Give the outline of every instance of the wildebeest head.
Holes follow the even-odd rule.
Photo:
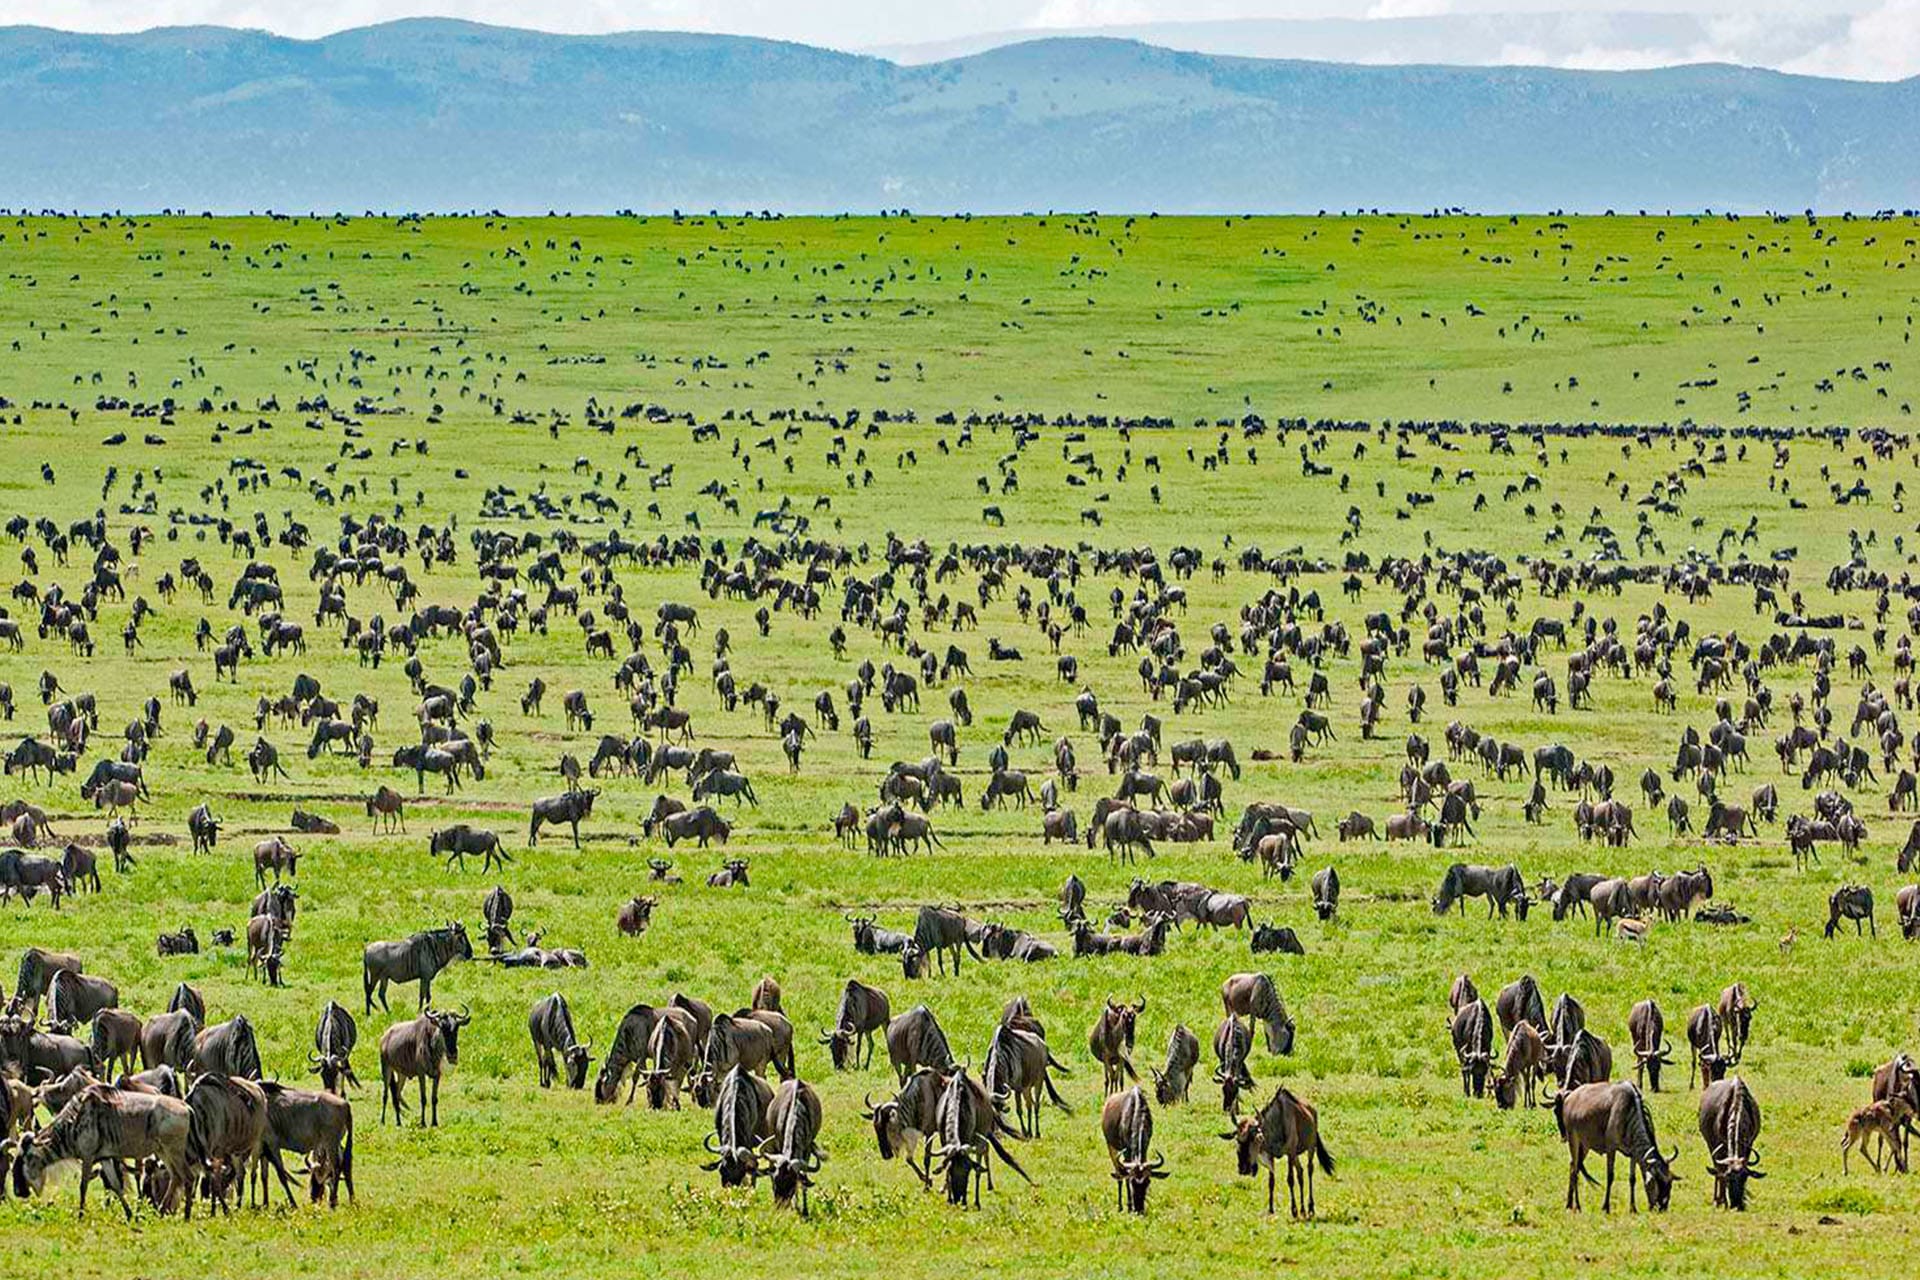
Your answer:
[[[873,1102],[870,1091],[864,1098],[863,1117],[872,1123],[880,1156],[884,1160],[890,1160],[905,1146],[905,1135],[898,1100],[888,1100],[877,1105]]]
[[[1648,1149],[1642,1162],[1647,1199],[1650,1211],[1666,1212],[1670,1205],[1672,1187],[1678,1176],[1672,1169],[1672,1162],[1678,1158],[1678,1149],[1676,1145],[1671,1156],[1663,1156],[1656,1146]]]
[[[1129,1211],[1144,1215],[1149,1188],[1153,1180],[1166,1178],[1170,1174],[1164,1169],[1165,1159],[1163,1154],[1156,1152],[1151,1159],[1127,1160],[1119,1162],[1111,1174],[1115,1180],[1122,1183],[1126,1189]]]
[[[563,1052],[566,1068],[568,1087],[575,1090],[584,1089],[588,1070],[593,1057],[590,1052],[592,1041],[590,1039],[583,1043],[577,1043],[566,1048]]]
[[[904,976],[910,980],[921,978],[924,972],[924,951],[914,939],[908,938],[902,948],[901,957]]]
[[[822,1157],[816,1150],[803,1158],[795,1158],[778,1152],[769,1158],[769,1170],[775,1206],[786,1206],[792,1203],[802,1187],[813,1186],[811,1174],[819,1172]]]
[[[1237,1172],[1242,1176],[1251,1176],[1257,1173],[1259,1156],[1262,1144],[1262,1131],[1260,1121],[1252,1117],[1239,1120],[1233,1130],[1220,1135],[1221,1139],[1235,1143]]]
[[[459,1013],[434,1011],[430,1008],[425,1011],[425,1015],[433,1020],[438,1029],[446,1047],[446,1061],[451,1064],[458,1064],[458,1035],[461,1028],[471,1023],[469,1008],[463,1005]],[[469,948],[468,957],[472,958]]]
[[[345,1054],[335,1053],[322,1054],[310,1051],[309,1062],[311,1072],[319,1076],[324,1090],[337,1094],[343,1093],[342,1083],[361,1088],[361,1083],[353,1071],[349,1057]]]
[[[1731,1150],[1718,1161],[1708,1165],[1708,1173],[1723,1182],[1729,1207],[1743,1212],[1747,1207],[1748,1182],[1752,1179],[1765,1178],[1765,1173],[1755,1167],[1759,1159],[1758,1151],[1750,1151],[1744,1156]]]

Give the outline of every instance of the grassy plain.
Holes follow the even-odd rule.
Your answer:
[[[1915,1042],[1913,958],[1893,925],[1893,853],[1906,831],[1875,789],[1855,797],[1874,830],[1863,863],[1795,872],[1777,827],[1733,849],[1669,838],[1654,814],[1624,854],[1579,845],[1560,796],[1545,827],[1523,824],[1520,785],[1491,783],[1475,861],[1517,861],[1528,876],[1708,865],[1751,927],[1657,926],[1644,949],[1592,937],[1590,925],[1433,917],[1425,903],[1451,853],[1332,841],[1334,816],[1393,811],[1409,684],[1431,694],[1430,739],[1451,716],[1530,747],[1559,739],[1630,780],[1669,761],[1681,724],[1708,725],[1712,700],[1684,692],[1679,717],[1655,715],[1645,679],[1599,681],[1594,710],[1548,716],[1470,688],[1451,712],[1417,656],[1391,662],[1383,737],[1358,741],[1356,663],[1332,662],[1338,742],[1298,764],[1255,764],[1227,793],[1229,823],[1255,798],[1311,807],[1324,828],[1307,865],[1337,864],[1347,891],[1335,925],[1215,844],[1166,847],[1146,872],[1253,894],[1257,916],[1299,928],[1308,956],[1249,958],[1244,935],[1179,935],[1161,959],[985,965],[909,987],[893,964],[853,954],[842,913],[872,909],[897,928],[936,899],[1062,939],[1051,905],[1069,871],[1110,905],[1131,876],[1088,850],[1040,846],[1037,814],[978,810],[986,753],[1017,706],[1076,739],[1082,816],[1106,782],[1044,642],[1002,596],[958,642],[972,654],[975,727],[961,736],[967,808],[934,813],[945,853],[883,862],[835,845],[827,821],[844,799],[866,804],[890,760],[921,757],[943,690],[917,715],[874,715],[874,759],[826,734],[792,778],[756,711],[723,712],[704,678],[714,628],[732,632],[735,672],[803,707],[880,646],[856,630],[846,663],[830,657],[840,580],[815,621],[779,611],[763,640],[746,602],[706,601],[682,698],[703,741],[736,750],[762,797],[735,831],[754,886],[729,894],[699,884],[718,861],[686,850],[649,935],[623,942],[611,922],[658,849],[638,835],[652,789],[610,782],[578,852],[557,838],[526,849],[524,802],[557,789],[554,760],[593,741],[518,712],[525,680],[587,690],[604,730],[627,731],[624,703],[563,617],[546,637],[520,635],[482,708],[501,742],[486,781],[414,802],[406,838],[370,836],[357,799],[397,772],[305,757],[299,732],[270,729],[293,779],[265,786],[193,755],[185,710],[168,707],[141,835],[183,837],[186,810],[207,798],[231,825],[215,857],[145,843],[137,871],[61,911],[0,909],[0,956],[31,943],[77,948],[145,1014],[182,978],[259,1026],[270,1071],[298,1076],[318,1007],[330,996],[357,1009],[360,945],[458,916],[476,928],[485,880],[428,859],[423,832],[456,817],[499,828],[518,859],[504,876],[527,923],[594,962],[572,974],[454,968],[435,991],[476,1013],[436,1131],[379,1129],[377,1096],[357,1095],[359,1205],[124,1227],[106,1206],[76,1221],[71,1193],[0,1207],[0,1238],[23,1274],[205,1276],[257,1259],[289,1275],[720,1274],[747,1266],[821,1274],[1211,1275],[1296,1267],[1334,1275],[1556,1274],[1791,1275],[1898,1267],[1916,1238],[1910,1181],[1840,1172],[1835,1144],[1872,1066]],[[1018,220],[26,220],[0,225],[1,511],[156,530],[130,588],[159,606],[132,658],[117,643],[126,605],[103,606],[91,661],[35,636],[0,664],[32,733],[40,670],[101,696],[103,747],[176,666],[192,667],[206,718],[251,738],[253,700],[308,670],[337,698],[362,690],[381,700],[380,758],[409,737],[410,695],[397,661],[367,672],[321,630],[307,656],[254,661],[220,687],[190,638],[201,613],[214,620],[240,564],[193,515],[302,520],[329,541],[345,515],[458,526],[460,562],[415,576],[425,602],[465,606],[479,589],[468,535],[489,485],[549,493],[591,539],[589,489],[615,500],[606,518],[637,540],[699,527],[736,557],[756,511],[790,498],[817,536],[879,553],[886,537],[1103,546],[1302,549],[1338,562],[1348,506],[1362,513],[1358,550],[1560,556],[1594,510],[1628,545],[1646,487],[1696,456],[1695,440],[1560,438],[1495,456],[1483,436],[1405,439],[1333,433],[1310,480],[1276,419],[1908,427],[1915,226],[1910,222],[1331,218],[1185,221],[1104,217]],[[683,989],[729,1006],[774,973],[802,1035],[825,1023],[849,975],[933,1007],[960,1052],[980,1056],[1003,1001],[1025,991],[1048,1026],[1074,1109],[1019,1152],[1039,1186],[1004,1177],[980,1213],[954,1211],[876,1155],[857,1108],[886,1073],[834,1075],[809,1035],[800,1068],[826,1098],[829,1160],[804,1223],[697,1170],[707,1115],[594,1107],[589,1096],[536,1089],[524,1014],[554,988],[602,1043],[627,1005]],[[1446,982],[1468,970],[1487,994],[1523,971],[1580,998],[1622,1062],[1630,1003],[1658,997],[1675,1039],[1686,1010],[1740,977],[1761,1001],[1744,1072],[1764,1108],[1767,1179],[1741,1221],[1713,1210],[1691,1092],[1672,1083],[1652,1107],[1683,1178],[1667,1218],[1565,1214],[1565,1158],[1549,1117],[1462,1099],[1444,1026]],[[1316,1103],[1340,1176],[1320,1181],[1318,1223],[1266,1219],[1261,1188],[1235,1177],[1213,1089],[1156,1116],[1170,1168],[1144,1222],[1114,1212],[1084,1034],[1105,995],[1147,995],[1137,1063],[1155,1062],[1176,1019],[1209,1039],[1225,975],[1270,968],[1301,1026],[1297,1054],[1253,1064]],[[1866,463],[1872,505],[1833,505],[1864,445],[1801,437],[1777,470],[1766,442],[1734,440],[1655,524],[1665,562],[1758,518],[1757,557],[1791,546],[1809,610],[1869,614],[1872,600],[1821,586],[1857,529],[1874,568],[1908,571],[1894,484],[1914,471],[1909,449]],[[240,925],[254,889],[246,849],[299,804],[336,818],[341,837],[300,839],[302,908],[286,989],[248,985],[235,952],[158,960],[156,931]],[[1240,681],[1230,706],[1170,721],[1169,732],[1281,749],[1300,701]],[[1151,709],[1128,657],[1105,654],[1107,576],[1080,584],[1096,627],[1066,643],[1104,704],[1130,723]],[[1129,434],[1045,423],[1017,458],[1018,493],[997,491],[1013,430],[982,420],[964,448],[946,412],[1163,418]],[[1237,570],[1189,581],[1188,649],[1274,581]],[[1844,879],[1873,885],[1886,935],[1821,941],[1827,893]],[[1695,606],[1665,598],[1696,630],[1770,631],[1738,588]],[[635,614],[698,594],[692,570],[619,572]],[[70,778],[9,788],[50,808],[62,836],[99,827]],[[153,582],[187,554],[210,564],[219,599],[159,601]],[[1349,625],[1401,598],[1372,579],[1356,605],[1323,573],[1305,579]],[[273,548],[293,618],[312,620],[307,558]],[[1657,590],[1586,600],[1629,632]],[[442,639],[421,647],[429,678],[457,681],[463,647]],[[240,493],[228,463],[244,455],[268,464],[272,488]],[[39,584],[83,585],[85,553],[58,567],[40,546]],[[348,589],[356,615],[397,612],[373,582]],[[379,1015],[361,1018],[360,1074],[373,1080]],[[123,513],[136,473],[159,494],[152,513]],[[1761,733],[1741,793],[1777,769]],[[989,635],[1024,649],[1024,663],[986,663]],[[1528,593],[1519,622],[1573,607]],[[1768,674],[1782,704],[1811,668]],[[1835,714],[1846,717],[1858,681],[1836,678]],[[1003,507],[1006,530],[982,528],[983,502]],[[1502,500],[1530,472],[1544,492]],[[731,485],[737,514],[701,489]]]

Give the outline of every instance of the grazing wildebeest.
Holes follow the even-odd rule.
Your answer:
[[[528,1027],[535,1054],[540,1088],[550,1088],[560,1075],[555,1056],[564,1062],[567,1088],[578,1090],[584,1088],[591,1057],[591,1040],[583,1043],[577,1039],[568,1003],[562,994],[556,992],[535,1002],[529,1012]]]
[[[1588,1153],[1603,1153],[1608,1159],[1603,1209],[1610,1213],[1616,1156],[1625,1156],[1630,1163],[1629,1182],[1630,1208],[1637,1211],[1637,1190],[1643,1182],[1651,1211],[1664,1211],[1668,1206],[1675,1176],[1670,1159],[1659,1151],[1651,1114],[1638,1087],[1629,1082],[1593,1082],[1556,1094],[1552,1102],[1557,1129],[1571,1152],[1566,1209],[1580,1209],[1580,1179],[1597,1183],[1583,1166]]]
[[[795,1078],[778,1085],[766,1111],[767,1145],[771,1150],[768,1173],[776,1207],[792,1206],[797,1194],[801,1217],[809,1216],[808,1191],[824,1157],[817,1144],[824,1114],[817,1094],[811,1086]]]
[[[1863,920],[1877,938],[1877,926],[1874,921],[1872,891],[1868,886],[1849,884],[1835,889],[1829,898],[1829,917],[1824,928],[1824,937],[1830,939],[1834,937],[1843,919],[1855,921],[1857,937],[1862,931],[1861,926]]]
[[[1335,867],[1330,866],[1318,872],[1311,878],[1310,885],[1315,912],[1321,921],[1330,921],[1336,913],[1340,892],[1340,881]]]
[[[274,836],[256,843],[253,850],[254,867],[257,887],[265,888],[268,872],[272,873],[275,883],[279,883],[283,872],[290,876],[297,875],[298,852],[282,838]]]
[[[715,1131],[704,1140],[706,1148],[716,1159],[701,1166],[708,1171],[719,1171],[722,1187],[739,1186],[759,1176],[760,1149],[771,1135],[767,1127],[767,1114],[774,1095],[773,1088],[737,1064],[718,1083],[714,1103]]]
[[[1757,1002],[1751,998],[1743,982],[1736,981],[1722,991],[1718,1004],[1718,1010],[1727,1035],[1729,1052],[1737,1059],[1743,1052],[1751,1033],[1752,1016],[1757,1008]]]
[[[133,1216],[120,1170],[124,1162],[159,1161],[174,1188],[190,1188],[192,1183],[188,1160],[188,1144],[193,1115],[185,1101],[159,1094],[92,1085],[66,1104],[52,1121],[20,1145],[12,1167],[14,1195],[23,1199],[43,1192],[48,1171],[59,1164],[76,1160],[80,1166],[80,1204],[83,1211],[86,1190],[97,1166],[104,1165],[103,1181],[118,1198],[129,1222]]]
[[[1268,1175],[1268,1213],[1275,1212],[1275,1158],[1286,1157],[1290,1213],[1294,1217],[1314,1217],[1313,1167],[1315,1162],[1331,1177],[1336,1165],[1319,1133],[1317,1110],[1280,1085],[1268,1103],[1254,1117],[1240,1119],[1232,1131],[1220,1136],[1236,1145],[1237,1171],[1243,1176],[1254,1176],[1264,1164]]]
[[[322,1086],[328,1093],[343,1094],[345,1085],[359,1086],[359,1082],[352,1068],[351,1054],[357,1042],[357,1027],[349,1012],[336,1002],[329,1000],[322,1010],[316,1024],[314,1050],[309,1056],[310,1069],[321,1078]]]
[[[1246,1016],[1249,1032],[1256,1021],[1263,1026],[1269,1052],[1289,1056],[1293,1051],[1296,1028],[1271,977],[1263,973],[1243,973],[1231,976],[1222,985],[1221,994],[1226,1015],[1230,1017]]]
[[[420,1096],[420,1124],[437,1126],[437,1107],[442,1073],[445,1065],[458,1065],[458,1031],[472,1021],[468,1013],[437,1012],[425,1006],[415,1019],[394,1024],[383,1033],[379,1045],[383,1082],[381,1124],[385,1123],[388,1100],[392,1103],[396,1125],[403,1125],[403,1087],[408,1079],[417,1079]],[[432,1081],[430,1102],[428,1080]]]
[[[1484,897],[1488,900],[1488,917],[1492,917],[1496,911],[1505,918],[1511,905],[1521,920],[1526,918],[1529,901],[1522,876],[1516,866],[1495,867],[1455,863],[1449,867],[1431,904],[1435,914],[1444,914],[1457,903],[1463,915],[1465,898]]]
[[[473,951],[463,923],[452,922],[443,927],[418,932],[403,940],[378,941],[367,944],[363,953],[363,989],[366,1013],[372,1013],[372,1001],[377,991],[383,1009],[389,1008],[386,994],[389,983],[419,982],[419,1007],[425,1009],[431,998],[433,977],[456,960],[473,960]]]
[[[310,1200],[317,1205],[325,1196],[330,1208],[337,1208],[337,1192],[343,1181],[351,1199],[355,1196],[353,1177],[353,1122],[351,1105],[333,1091],[316,1092],[265,1081],[261,1085],[268,1102],[266,1147],[276,1154],[272,1164],[279,1170],[278,1151],[294,1151],[306,1156],[310,1182]],[[292,1192],[282,1169],[282,1184],[291,1208]]]
[[[1515,1025],[1507,1035],[1507,1049],[1503,1067],[1493,1076],[1492,1089],[1497,1105],[1503,1109],[1514,1109],[1523,1094],[1528,1107],[1535,1106],[1537,1085],[1549,1066],[1548,1048],[1534,1023],[1522,1021]]]
[[[575,847],[579,848],[579,823],[591,815],[594,800],[600,792],[597,788],[589,788],[536,800],[532,805],[529,833],[529,845],[537,846],[541,825],[566,823],[570,826]]]
[[[1142,1089],[1138,1085],[1107,1099],[1102,1109],[1101,1126],[1110,1159],[1119,1209],[1145,1214],[1148,1194],[1153,1180],[1167,1177],[1164,1155],[1150,1152],[1153,1124],[1151,1107]]]
[[[1009,1133],[996,1104],[980,1083],[972,1079],[965,1066],[954,1066],[935,1110],[935,1139],[928,1152],[940,1159],[928,1171],[946,1175],[946,1194],[950,1204],[965,1205],[970,1188],[977,1209],[981,1183],[987,1175],[991,1153],[997,1153],[1004,1163],[1031,1184],[1031,1179],[1005,1148],[1000,1135]]]
[[[963,951],[978,960],[980,956],[969,936],[967,918],[959,911],[928,905],[920,907],[916,920],[913,937],[923,953],[934,955],[940,972],[945,973],[948,952],[952,955],[954,976],[959,976]]]
[[[1548,1029],[1544,1001],[1536,980],[1528,973],[1509,984],[1497,993],[1494,1007],[1504,1034],[1511,1035],[1515,1026],[1525,1021],[1543,1033]]]
[[[828,1046],[835,1070],[862,1069],[872,1061],[874,1033],[885,1029],[891,1018],[889,999],[882,990],[850,978],[843,989],[832,1030],[821,1030],[820,1043]]]
[[[289,1180],[276,1152],[266,1146],[268,1111],[266,1094],[256,1080],[213,1072],[200,1075],[188,1090],[185,1101],[191,1114],[187,1146],[188,1167],[208,1173],[213,1203],[225,1211],[224,1188],[237,1180],[244,1194],[249,1190],[249,1173],[257,1171],[264,1201],[266,1166],[278,1166],[283,1185]],[[195,1182],[187,1183],[186,1198],[189,1215],[196,1191]]]
[[[1187,1101],[1192,1077],[1199,1061],[1201,1047],[1196,1035],[1183,1024],[1176,1024],[1169,1037],[1165,1067],[1149,1069],[1154,1078],[1156,1099],[1164,1106]]]
[[[668,815],[662,820],[661,825],[666,843],[670,849],[681,839],[693,838],[699,848],[707,847],[710,841],[726,844],[730,838],[731,827],[713,808],[704,805],[693,809]]]
[[[1747,1206],[1748,1181],[1766,1176],[1756,1166],[1759,1157],[1753,1148],[1761,1126],[1761,1113],[1754,1097],[1739,1074],[1710,1084],[1702,1093],[1699,1106],[1699,1128],[1709,1154],[1709,1170],[1715,1181],[1715,1205],[1743,1212]]]

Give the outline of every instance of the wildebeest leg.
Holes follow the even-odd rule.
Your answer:
[[[1267,1211],[1270,1216],[1275,1213],[1275,1171],[1273,1162],[1269,1156],[1267,1160],[1268,1178],[1268,1207]]]
[[[278,1148],[266,1147],[257,1163],[263,1187],[263,1204],[270,1204],[270,1188],[265,1181],[265,1171],[269,1165],[278,1175],[289,1208],[294,1208],[295,1202],[291,1180]]]
[[[435,1076],[432,1094],[431,1113],[429,1111],[428,1084],[427,1076],[423,1075],[419,1079],[419,1084],[421,1115],[420,1122],[422,1127],[428,1126],[430,1113],[432,1125],[437,1128],[437,1104],[438,1080]]]
[[[1606,1176],[1605,1191],[1603,1197],[1603,1212],[1611,1213],[1611,1193],[1615,1179],[1615,1152],[1609,1151],[1606,1158]]]

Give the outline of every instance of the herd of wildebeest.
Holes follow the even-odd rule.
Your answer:
[[[141,1016],[59,933],[77,903],[102,890],[99,849],[119,875],[139,876],[140,827],[182,810],[194,857],[221,854],[218,798],[166,794],[144,767],[155,740],[186,735],[210,766],[243,758],[261,784],[296,774],[274,739],[354,759],[367,778],[364,812],[335,816],[508,876],[528,864],[511,835],[466,823],[409,833],[408,798],[485,778],[498,745],[488,712],[506,699],[567,729],[548,795],[528,802],[526,849],[563,830],[577,847],[603,787],[656,793],[636,841],[658,846],[647,891],[606,905],[619,935],[645,935],[679,877],[668,850],[712,859],[711,891],[753,891],[736,824],[781,778],[752,778],[725,743],[729,716],[759,716],[796,774],[829,734],[871,759],[875,717],[926,718],[927,756],[887,766],[876,791],[817,819],[847,846],[885,858],[941,849],[940,814],[1027,808],[1039,848],[1090,849],[1134,871],[1164,844],[1215,842],[1283,882],[1303,873],[1319,920],[1379,908],[1366,894],[1343,901],[1337,847],[1374,838],[1464,848],[1479,839],[1485,791],[1511,795],[1527,825],[1562,825],[1605,860],[1655,823],[1705,849],[1777,838],[1799,863],[1866,839],[1863,790],[1882,788],[1892,818],[1915,809],[1920,739],[1908,740],[1920,588],[1869,566],[1862,542],[1820,584],[1847,608],[1811,613],[1789,549],[1753,558],[1757,521],[1674,559],[1645,520],[1631,534],[1551,508],[1581,556],[1513,556],[1496,549],[1368,555],[1343,534],[1339,560],[1225,540],[1220,548],[906,540],[850,546],[819,535],[793,503],[760,511],[738,540],[689,531],[637,541],[499,485],[467,522],[344,512],[332,539],[289,514],[184,516],[156,535],[148,507],[6,522],[20,564],[0,642],[43,668],[31,693],[0,686],[0,712],[27,722],[4,770],[27,793],[5,805],[0,898],[47,904],[0,1021],[5,1182],[17,1196],[41,1194],[50,1169],[73,1161],[120,1199],[165,1211],[294,1193],[286,1156],[300,1155],[313,1200],[353,1197],[357,1026],[399,986],[416,986],[418,1012],[378,1034],[379,1118],[438,1125],[442,1078],[473,1018],[432,1001],[435,982],[456,963],[575,970],[588,956],[517,932],[504,883],[480,900],[478,952],[463,920],[364,945],[361,1008],[326,999],[304,1058],[318,1089],[280,1082],[242,1010],[215,1021],[200,991],[182,981],[165,1010]],[[891,929],[873,912],[847,914],[853,951],[898,958],[901,988],[847,980],[831,1024],[797,1036],[773,976],[738,1003],[681,992],[630,1008],[601,1038],[583,1033],[562,990],[534,1002],[526,1023],[539,1086],[589,1089],[598,1104],[711,1108],[704,1166],[729,1187],[768,1180],[776,1203],[806,1210],[827,1117],[800,1059],[814,1040],[822,1070],[868,1071],[881,1039],[893,1079],[861,1111],[879,1149],[956,1204],[977,1203],[996,1163],[1026,1179],[1015,1146],[1039,1137],[1065,1040],[1026,996],[1009,1001],[980,1059],[954,1051],[930,1003],[895,996],[961,979],[964,960],[1072,964],[1087,956],[1159,956],[1175,929],[1244,931],[1249,956],[1304,954],[1303,940],[1238,892],[1139,875],[1109,912],[1069,873],[1053,939],[933,901]],[[1443,994],[1464,1094],[1550,1110],[1570,1160],[1565,1204],[1578,1209],[1589,1156],[1606,1157],[1606,1208],[1623,1158],[1630,1206],[1668,1207],[1680,1155],[1657,1135],[1648,1101],[1675,1062],[1667,1018],[1680,1014],[1715,1203],[1743,1209],[1760,1168],[1761,1088],[1739,1072],[1762,1000],[1738,979],[1683,1012],[1643,999],[1627,1012],[1631,1074],[1570,992],[1552,1000],[1524,973],[1486,1000],[1464,973]],[[1301,1037],[1274,972],[1250,968],[1222,980],[1211,1072],[1239,1174],[1285,1171],[1291,1213],[1313,1216],[1316,1173],[1336,1168],[1317,1109],[1285,1081],[1261,1090],[1254,1068]],[[1692,869],[1530,880],[1517,865],[1451,864],[1435,887],[1431,909],[1526,921],[1536,907],[1638,946],[1664,921],[1742,928],[1703,857]],[[1154,1109],[1192,1105],[1204,1041],[1177,1019],[1147,1086],[1133,1059],[1145,996],[1106,1000],[1084,1041],[1104,1080],[1099,1122],[1120,1207],[1144,1213],[1151,1185],[1173,1172],[1153,1143]],[[1671,517],[1736,452],[1828,448],[1862,472],[1910,445],[1883,431],[1823,437],[1757,432],[1613,432],[1641,509]],[[250,851],[256,898],[243,930],[160,933],[161,957],[243,946],[249,975],[278,987],[296,970],[301,852],[340,834],[337,820],[301,808]],[[1629,778],[1554,741],[1504,741],[1472,727],[1474,705],[1527,697],[1543,717],[1578,716],[1609,683],[1671,717],[1672,761]],[[1275,794],[1232,795],[1355,737],[1405,739],[1397,810],[1320,816]],[[1137,431],[981,420],[944,424],[937,449],[965,456],[989,430],[1003,449],[979,490],[1013,494],[1027,448],[1059,438],[1072,475],[1163,468]],[[776,689],[742,669],[716,611],[749,612],[760,634],[837,609],[827,644],[848,675],[836,688]],[[1550,453],[1545,432],[1277,428],[1248,420],[1238,434],[1297,447],[1306,475],[1326,475],[1335,448]],[[158,610],[198,614],[193,648],[160,689],[90,690],[95,631],[110,612],[131,655]],[[1840,1147],[1904,1171],[1920,1102],[1920,1065],[1903,1053],[1879,1067]],[[309,644],[337,644],[367,669],[400,663],[414,695],[390,741],[376,698],[300,671]],[[1044,705],[990,707],[1003,732],[975,736],[976,663],[1048,665],[1061,691]],[[516,647],[572,628],[610,687],[553,690]],[[1081,667],[1087,644],[1132,664],[1154,712],[1124,723]],[[1205,732],[1209,711],[1238,699],[1269,699],[1286,743],[1253,747]],[[879,424],[794,420],[761,443],[774,451],[824,431],[836,470],[882,433]],[[1755,632],[1699,632],[1685,615],[1716,592],[1752,598]],[[252,726],[208,722],[197,709],[209,681],[259,690]],[[1876,927],[1871,888],[1838,887],[1822,932]],[[1247,584],[1232,617],[1191,619],[1186,583]],[[243,499],[271,486],[269,467],[239,456],[208,493]],[[475,598],[428,603],[439,573],[467,561],[482,583]],[[1533,512],[1552,498],[1531,473],[1498,500]],[[1895,893],[1899,932],[1920,936],[1920,885]],[[1659,602],[1630,618],[1609,610],[1627,587],[1657,589]],[[640,568],[681,590],[644,606],[630,595]],[[710,688],[714,726],[688,708],[684,680]],[[1830,486],[1840,506],[1873,500],[1859,480]],[[1226,432],[1186,466],[1225,465]],[[717,479],[705,493],[737,515],[734,490]],[[76,795],[96,817],[48,812]],[[1916,820],[1898,870],[1920,859]]]

